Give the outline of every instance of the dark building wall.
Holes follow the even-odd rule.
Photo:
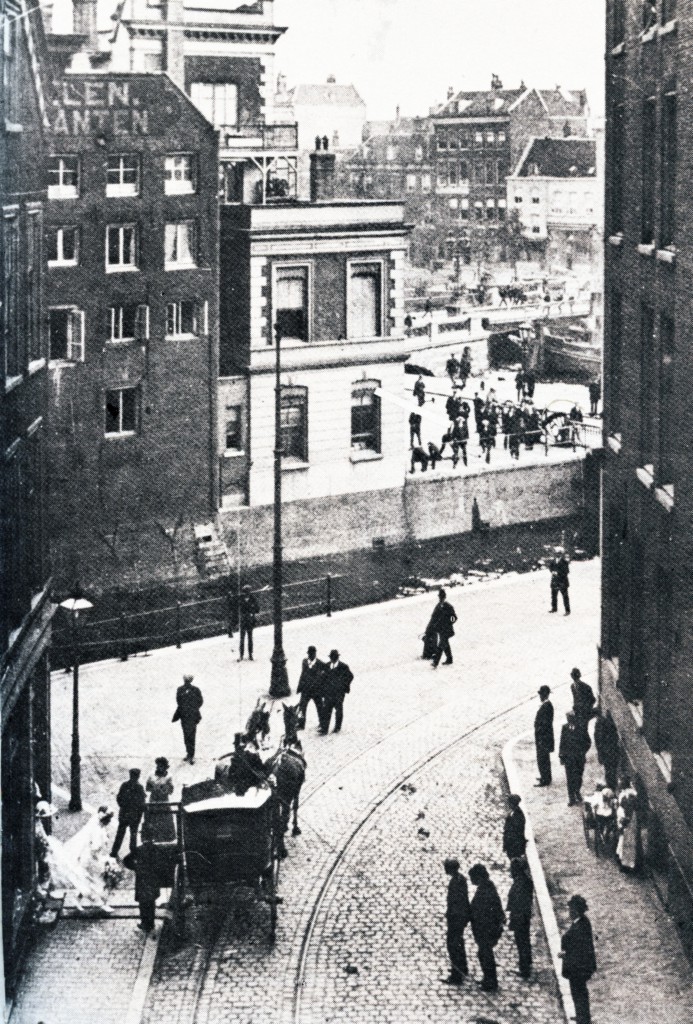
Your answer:
[[[687,946],[693,950],[693,776],[692,625],[693,591],[690,569],[693,548],[690,431],[693,415],[689,370],[693,356],[693,306],[690,289],[693,201],[689,186],[693,163],[693,104],[684,73],[693,50],[693,4],[678,2],[676,31],[661,31],[672,5],[658,0],[654,30],[643,32],[643,5],[632,0],[608,3],[607,48],[605,360],[605,448],[603,521],[602,671],[605,701],[621,724],[623,741],[669,849],[669,905],[681,924]],[[672,152],[672,103],[675,116]]]
[[[244,210],[240,207],[221,206],[220,211],[220,371],[221,377],[231,375],[248,363],[250,344],[250,241],[248,232],[241,225]]]
[[[218,372],[218,243],[216,134],[165,76],[74,76],[64,86],[62,107],[53,116],[52,153],[80,155],[80,198],[48,200],[45,227],[79,225],[79,265],[72,267],[49,267],[46,278],[46,307],[72,306],[84,312],[84,360],[50,362],[51,489],[51,536],[60,557],[56,570],[63,585],[79,570],[79,545],[85,531],[111,538],[126,523],[209,516],[217,505],[215,384]],[[137,386],[140,418],[133,436],[105,436],[106,391]],[[106,225],[136,224],[139,250],[137,271],[106,272]],[[165,224],[192,220],[195,225],[195,268],[167,270],[164,265]],[[138,154],[141,186],[137,197],[106,197],[107,154]],[[198,186],[194,194],[166,195],[164,186],[165,156],[174,153],[194,154]],[[111,306],[148,306],[149,337],[140,325],[136,341],[111,342]],[[196,303],[196,337],[167,338],[167,303]]]

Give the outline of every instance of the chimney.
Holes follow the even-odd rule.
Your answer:
[[[166,0],[165,7],[165,16],[166,30],[164,60],[163,64],[164,68],[174,83],[183,91],[185,90],[184,41],[183,25],[184,21],[184,0]]]
[[[316,137],[316,150],[310,153],[310,202],[328,201],[334,199],[335,193],[335,165],[336,159],[335,154],[328,151],[328,140],[326,136],[321,139]]]
[[[87,50],[94,53],[98,52],[97,15],[97,0],[73,0],[73,22],[74,32],[79,35],[87,36]]]

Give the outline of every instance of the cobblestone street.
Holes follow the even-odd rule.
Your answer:
[[[537,980],[524,989],[514,973],[514,953],[507,935],[500,944],[501,992],[490,1000],[470,984],[454,993],[440,982],[448,971],[444,940],[445,855],[456,853],[466,868],[477,858],[487,863],[503,895],[509,883],[501,847],[504,783],[499,754],[504,742],[531,723],[538,682],[562,683],[576,661],[592,676],[595,657],[597,562],[574,565],[573,617],[547,616],[548,574],[532,574],[450,591],[460,620],[453,644],[455,664],[434,671],[420,657],[420,635],[436,598],[428,595],[287,625],[285,643],[294,686],[298,661],[312,639],[323,653],[336,644],[356,674],[340,736],[318,737],[312,706],[304,739],[308,768],[300,816],[303,835],[291,841],[280,879],[281,905],[276,946],[267,945],[267,908],[237,897],[226,914],[195,913],[186,945],[177,949],[162,941],[142,1018],[145,1023],[227,1021],[231,1011],[238,1022],[381,1020],[459,1019],[462,1013],[489,1020],[561,1020],[561,1012],[539,921],[535,918]],[[259,630],[254,663],[236,664],[233,641],[211,640],[133,660],[89,666],[84,671],[83,730],[85,794],[93,805],[109,797],[132,763],[149,771],[154,755],[169,755],[176,784],[206,776],[267,685],[270,632]],[[92,1011],[82,1008],[57,950],[53,992],[49,997],[44,976],[52,976],[50,956],[42,956],[44,1007],[33,988],[31,970],[13,1017],[14,1024],[36,1024],[42,1011],[50,1024],[92,1024]],[[193,671],[205,695],[196,766],[183,765],[179,729],[170,723],[175,687],[184,671]],[[95,924],[112,938],[108,951],[97,943],[94,964],[142,947],[133,921]],[[68,737],[70,689],[65,675],[55,676],[54,737]],[[133,985],[136,966],[112,979],[124,1002]],[[120,1020],[116,995],[100,1016],[100,1023]],[[55,763],[67,765],[66,750],[57,749]],[[66,924],[59,924],[55,937],[60,945]]]

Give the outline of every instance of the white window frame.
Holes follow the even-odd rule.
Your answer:
[[[385,338],[385,312],[387,307],[389,312],[389,297],[385,286],[384,259],[375,259],[366,257],[347,260],[346,314],[345,318],[347,339],[351,338],[349,319],[349,309],[351,305],[352,271],[354,266],[371,265],[378,268],[380,284],[380,333],[374,337]]]
[[[241,402],[231,405],[227,405],[224,417],[224,457],[231,458],[244,454],[244,431],[243,406]],[[228,431],[229,415],[232,411],[238,415],[237,423],[238,429],[238,439],[239,443],[238,447],[229,447],[227,442],[228,436]]]
[[[166,315],[165,336],[166,340],[192,339],[208,335],[208,300],[200,301],[193,299],[176,299],[166,302],[165,317]],[[183,302],[191,302],[193,306],[193,332],[184,332],[179,330],[182,318],[180,307]],[[175,333],[170,333],[168,329],[169,313],[169,307],[175,307],[174,319],[176,328]]]
[[[406,176],[406,191],[411,193],[416,191],[417,187],[417,178],[416,174],[412,173],[408,173]]]
[[[197,240],[197,225],[195,219],[187,219],[183,220],[166,222],[164,229],[164,250],[165,270],[176,270],[193,268],[197,266],[196,250]],[[173,261],[166,259],[167,242],[166,237],[170,228],[176,228],[176,235],[182,227],[188,228],[190,232],[188,243],[188,247],[192,258],[188,261],[179,260]],[[180,250],[180,240],[178,237],[177,244]]]
[[[140,303],[129,303],[110,307],[110,318],[111,326],[110,331],[109,344],[125,344],[139,340],[148,340],[150,335],[149,324],[149,305]],[[122,335],[123,310],[124,305],[131,305],[136,308],[135,319],[135,330],[133,335]],[[121,333],[116,333],[117,329]]]
[[[169,195],[192,194],[197,193],[197,166],[196,153],[167,153],[164,159],[164,192]],[[190,172],[190,180],[184,179],[176,180],[174,176],[176,172],[176,161],[188,161]]]
[[[48,352],[50,364],[72,364],[85,361],[85,312],[72,305],[56,305],[48,308],[50,326],[50,314],[54,311],[65,311],[69,314],[67,323],[68,331],[66,356],[54,358],[51,354],[50,333],[49,329],[49,337]]]
[[[49,166],[52,161],[58,161],[58,176],[59,180],[57,184],[48,184],[47,189],[47,195],[49,199],[70,199],[79,197],[81,180],[81,171],[79,154],[54,154],[49,157]],[[75,162],[77,174],[77,185],[66,185],[63,180],[65,175],[66,169],[65,164],[67,160]]]
[[[133,223],[127,223],[119,224],[107,224],[106,229],[105,247],[106,273],[127,272],[138,271],[139,247],[139,238],[138,225]],[[117,263],[109,263],[109,233],[116,230],[119,234],[119,254],[121,261],[124,253],[124,231],[128,229],[132,229],[134,237],[134,263],[128,263],[121,262]]]
[[[224,128],[232,130],[237,129],[239,118],[239,109],[240,91],[236,83],[217,82],[210,82],[199,80],[191,82],[190,89],[190,97],[192,102],[203,115],[217,128]],[[234,90],[235,96],[235,120],[222,119],[217,113],[220,90]],[[212,90],[211,103],[211,116],[207,109],[208,100],[203,101],[194,95],[196,87],[205,87]],[[226,114],[227,96],[225,92],[224,99],[224,114]]]
[[[104,437],[108,439],[128,437],[136,436],[139,432],[141,411],[140,406],[140,389],[138,385],[133,387],[118,387],[106,388],[104,394],[104,405],[103,409],[104,423]],[[123,430],[108,432],[106,430],[106,415],[107,397],[109,393],[116,393],[120,395],[119,410],[119,422],[122,429],[123,408],[122,399],[123,392],[135,392],[136,406],[136,425],[134,430]]]
[[[282,262],[272,264],[272,316],[267,345],[275,345],[275,327],[277,315],[277,297],[279,272],[283,270],[289,270],[306,269],[306,306],[307,328],[305,341],[301,341],[302,344],[308,344],[312,341],[313,331],[313,266],[311,262]]]
[[[122,154],[108,154],[106,172],[106,197],[136,196],[140,194],[141,162],[139,154],[135,153],[124,153]],[[133,161],[136,174],[135,184],[123,182],[123,177],[126,169],[131,170],[132,166],[126,168],[126,162],[129,160]],[[120,181],[111,183],[108,179],[112,171],[109,162],[118,160],[117,172]]]
[[[56,230],[56,240],[57,258],[53,260],[47,260],[47,267],[71,267],[79,265],[80,245],[80,231],[78,226],[67,225],[58,227],[49,226],[49,230]],[[74,232],[75,242],[74,248],[75,254],[72,259],[65,259],[63,255],[64,245],[64,231]]]
[[[432,175],[429,173],[423,173],[421,179],[421,191],[425,193],[430,192],[432,188]]]

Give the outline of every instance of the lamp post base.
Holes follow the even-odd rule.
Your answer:
[[[271,660],[272,665],[269,692],[270,697],[277,699],[287,697],[291,695],[291,691],[288,680],[288,676],[286,668],[286,659],[282,648],[275,648],[272,655]]]

